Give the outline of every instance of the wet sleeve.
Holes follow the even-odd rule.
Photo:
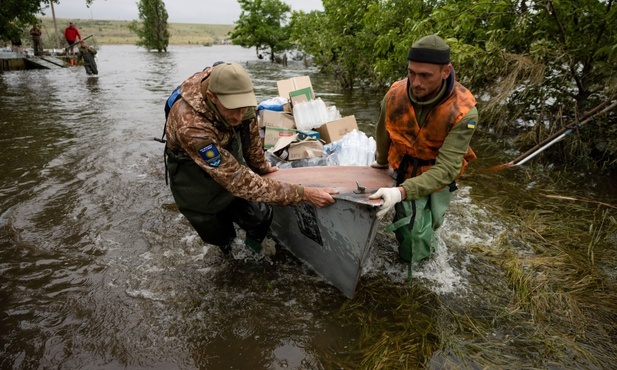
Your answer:
[[[470,111],[459,123],[455,124],[446,137],[442,146],[439,150],[435,165],[427,171],[416,177],[408,179],[401,185],[405,190],[407,195],[406,200],[415,200],[424,197],[449,184],[459,175],[462,165],[462,159],[468,150],[469,144],[478,122],[478,112],[475,106]],[[475,124],[467,124],[472,121]]]
[[[376,126],[375,135],[377,155],[376,153],[376,159],[379,164],[387,164],[388,162],[387,158],[390,145],[390,138],[388,133],[386,129],[385,118],[385,96],[381,102],[380,109],[380,113],[379,120]]]

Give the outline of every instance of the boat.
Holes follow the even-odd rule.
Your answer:
[[[382,203],[382,199],[370,200],[368,196],[380,188],[394,186],[394,181],[386,170],[363,166],[320,166],[310,167],[287,168],[265,175],[268,178],[309,187],[316,187],[336,189],[340,193],[332,195],[336,200],[334,205],[318,209],[306,201],[294,206],[275,206],[271,232],[274,240],[307,265],[327,282],[337,288],[348,298],[352,299],[365,262],[369,254],[379,226],[379,220],[376,215],[377,209]]]

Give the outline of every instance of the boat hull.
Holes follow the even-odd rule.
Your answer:
[[[347,297],[353,297],[365,261],[368,256],[378,229],[379,221],[376,216],[376,211],[382,200],[371,200],[367,197],[381,187],[393,186],[393,180],[386,171],[369,167],[349,166],[335,167],[308,167],[285,169],[267,175],[267,177],[282,181],[300,184],[304,186],[330,188],[338,190],[339,194],[333,195],[337,203],[323,208],[317,208],[306,202],[293,206],[274,206],[274,216],[271,229],[273,238],[295,256],[309,266],[326,281],[336,287]]]

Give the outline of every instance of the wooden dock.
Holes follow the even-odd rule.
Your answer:
[[[0,71],[28,70],[29,69],[55,69],[69,67],[70,63],[60,58],[48,55],[39,57],[29,57],[25,54],[12,52],[0,52]]]
[[[56,57],[48,56],[41,57],[30,57],[25,59],[26,64],[30,64],[34,69],[52,69],[65,68],[66,64],[63,60]]]

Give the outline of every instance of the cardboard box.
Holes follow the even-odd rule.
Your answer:
[[[271,148],[276,145],[280,138],[295,136],[297,130],[293,129],[274,127],[266,127],[265,131],[264,142],[263,148],[267,149]]]
[[[260,127],[271,127],[293,129],[295,128],[295,124],[294,120],[293,115],[284,112],[268,110],[260,110]]]
[[[314,98],[314,94],[309,76],[300,76],[284,80],[277,81],[279,96],[289,99],[291,91],[301,90],[309,87],[311,93],[311,97]]]
[[[294,135],[280,137],[276,144],[268,150],[271,153],[284,160],[297,160],[306,158],[321,157],[323,156],[323,142],[309,137],[303,140],[298,140],[298,134],[292,134]]]
[[[313,94],[312,89],[311,87],[306,87],[301,89],[292,91],[289,94],[292,106],[296,103],[299,102],[312,100],[314,98]]]
[[[321,141],[312,139],[307,139],[302,141],[297,142],[293,142],[289,145],[288,152],[288,160],[297,160],[307,158],[322,157],[323,153],[323,144]]]
[[[354,130],[354,129],[358,130],[357,122],[356,122],[355,115],[347,116],[337,120],[326,123],[316,129],[316,130],[320,135],[320,139],[324,141],[325,143],[329,143],[340,140],[346,134]]]

